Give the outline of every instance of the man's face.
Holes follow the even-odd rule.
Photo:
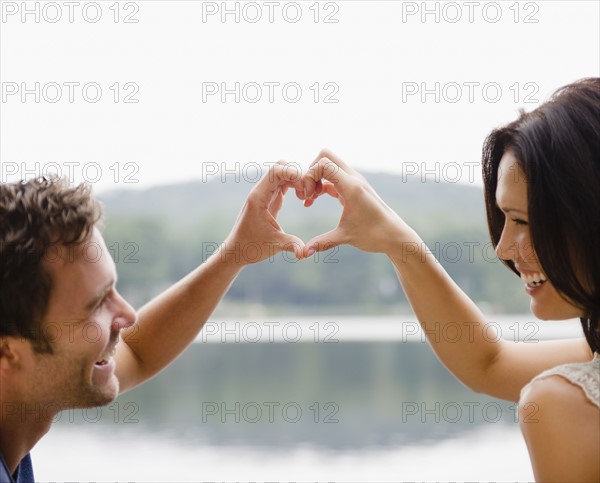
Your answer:
[[[32,354],[29,368],[31,376],[28,383],[29,401],[34,401],[62,409],[77,407],[89,407],[107,404],[115,399],[119,392],[119,383],[115,373],[115,352],[120,330],[132,325],[136,319],[135,310],[116,292],[116,269],[100,233],[95,228],[93,234],[88,241],[75,248],[62,247],[48,252],[44,264],[54,280],[48,310],[41,327],[44,334],[52,340],[53,354]]]

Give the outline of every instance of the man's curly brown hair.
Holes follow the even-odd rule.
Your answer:
[[[31,341],[35,350],[40,353],[52,353],[51,341],[46,337],[40,325],[47,310],[53,286],[53,281],[43,262],[49,248],[56,245],[75,246],[90,237],[94,227],[102,218],[101,205],[92,198],[90,185],[69,186],[68,179],[41,177],[14,183],[0,183],[0,337],[19,336]]]

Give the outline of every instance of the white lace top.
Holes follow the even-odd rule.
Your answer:
[[[591,361],[582,363],[572,363],[561,365],[545,371],[535,377],[522,389],[521,394],[535,381],[547,377],[555,375],[559,375],[565,378],[570,382],[580,387],[584,392],[590,402],[600,408],[600,353],[595,353],[594,357]]]

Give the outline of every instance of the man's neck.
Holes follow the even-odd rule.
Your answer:
[[[1,401],[0,406],[1,410],[0,415],[0,453],[3,457],[9,471],[14,474],[20,462],[49,430],[51,426],[52,418],[42,418],[33,414],[26,414],[18,409],[24,403],[8,402]]]

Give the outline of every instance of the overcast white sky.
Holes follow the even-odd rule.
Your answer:
[[[53,171],[94,182],[98,191],[116,188],[138,188],[185,180],[206,178],[212,173],[236,168],[239,176],[256,177],[256,168],[283,158],[306,166],[325,145],[359,169],[398,172],[417,177],[416,170],[430,169],[425,179],[480,183],[479,162],[482,139],[494,127],[514,119],[519,108],[533,109],[557,87],[583,77],[600,75],[600,9],[598,1],[403,2],[387,1],[216,2],[141,0],[133,2],[14,2],[1,0],[0,75],[2,86],[0,125],[0,176],[2,182]],[[236,174],[228,174],[226,182],[235,182]]]

